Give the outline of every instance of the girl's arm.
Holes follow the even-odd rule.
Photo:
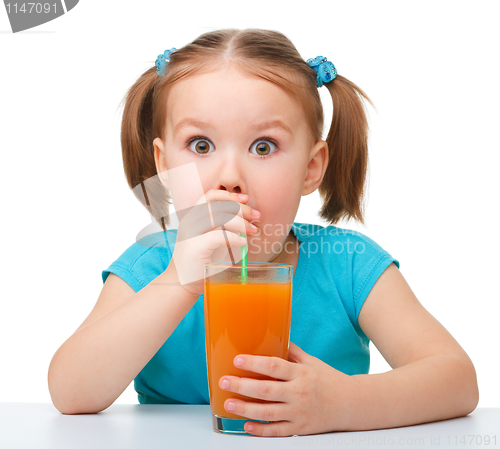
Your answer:
[[[110,274],[104,285],[96,306],[82,326],[57,350],[49,366],[48,381],[52,400],[57,409],[65,414],[96,413],[109,407],[157,352],[204,291],[204,266],[213,261],[212,255],[223,256],[221,249],[227,252],[227,245],[240,247],[247,243],[245,236],[257,232],[251,228],[250,220],[258,218],[261,214],[242,202],[248,202],[248,196],[210,188],[182,218],[177,232],[175,249],[167,269],[136,294],[121,278]],[[180,285],[179,272],[184,282]],[[217,230],[223,225],[224,230]]]
[[[121,278],[111,273],[107,278],[95,307],[89,316],[74,334],[57,350],[50,363],[48,375],[49,390],[55,407],[63,414],[96,413],[109,407],[120,395],[165,342],[196,301],[199,296],[187,292],[179,283],[173,259],[165,271],[137,293]]]
[[[364,332],[377,348],[394,370],[385,373],[353,376],[357,383],[354,420],[350,423],[352,430],[377,429],[410,425],[447,419],[467,415],[475,409],[480,399],[475,368],[468,355],[452,336],[419,302],[397,267],[392,263],[376,282],[359,313],[359,323]]]

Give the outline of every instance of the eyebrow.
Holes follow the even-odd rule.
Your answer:
[[[249,129],[253,131],[261,131],[274,128],[276,129],[280,129],[290,135],[293,135],[291,128],[287,125],[280,119],[273,119],[261,122],[249,126]],[[202,129],[202,128],[214,130],[215,126],[213,124],[196,119],[187,117],[178,122],[174,129],[174,137],[179,133],[181,129],[185,127],[192,126]]]

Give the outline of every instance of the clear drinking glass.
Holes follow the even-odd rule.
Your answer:
[[[293,266],[273,263],[248,263],[246,267],[228,262],[216,262],[205,265],[204,297],[206,348],[210,403],[214,430],[221,433],[246,434],[243,424],[251,419],[227,412],[224,408],[224,402],[231,397],[256,402],[267,402],[222,390],[219,386],[219,379],[225,375],[269,380],[269,377],[236,368],[232,362],[237,354],[245,354],[280,357],[288,361],[292,292]]]

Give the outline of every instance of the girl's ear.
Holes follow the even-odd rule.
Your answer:
[[[304,181],[304,187],[302,195],[304,196],[313,192],[318,188],[322,181],[328,165],[329,160],[328,151],[328,144],[326,141],[320,140],[312,147],[309,158],[309,162],[307,168],[306,177]]]
[[[160,179],[163,185],[168,184],[167,170],[166,166],[165,155],[165,146],[160,138],[156,138],[153,140],[154,150],[154,155],[156,170]]]

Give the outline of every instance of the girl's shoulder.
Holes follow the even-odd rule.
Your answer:
[[[323,226],[314,224],[293,222],[292,229],[301,244],[301,252],[307,257],[316,259],[320,263],[326,263],[334,261],[337,269],[341,265],[345,265],[351,271],[374,263],[383,258],[393,258],[379,243],[361,232],[351,229],[342,228],[335,226]],[[399,269],[399,261],[394,258],[394,260]]]
[[[157,232],[138,237],[136,242],[130,245],[107,269],[102,271],[102,278],[104,283],[111,272],[119,276],[127,282],[135,291],[139,291],[160,274],[166,270],[171,259],[176,239],[177,230],[169,230],[167,231]]]
[[[354,303],[355,320],[367,295],[378,278],[392,262],[399,268],[401,263],[373,239],[358,231],[331,226],[325,226],[302,223],[294,223],[292,228],[297,237],[301,241],[299,258],[303,258],[303,266],[307,266],[308,279],[321,279],[321,284],[330,288],[335,285],[341,297],[350,303]]]
[[[317,247],[321,249],[320,254],[333,255],[341,255],[346,256],[350,254],[357,254],[359,259],[362,255],[369,257],[375,253],[379,253],[386,252],[376,241],[364,234],[356,230],[338,227],[333,225],[327,226],[323,226],[315,224],[294,222],[292,226],[293,232],[302,244],[312,250]]]

